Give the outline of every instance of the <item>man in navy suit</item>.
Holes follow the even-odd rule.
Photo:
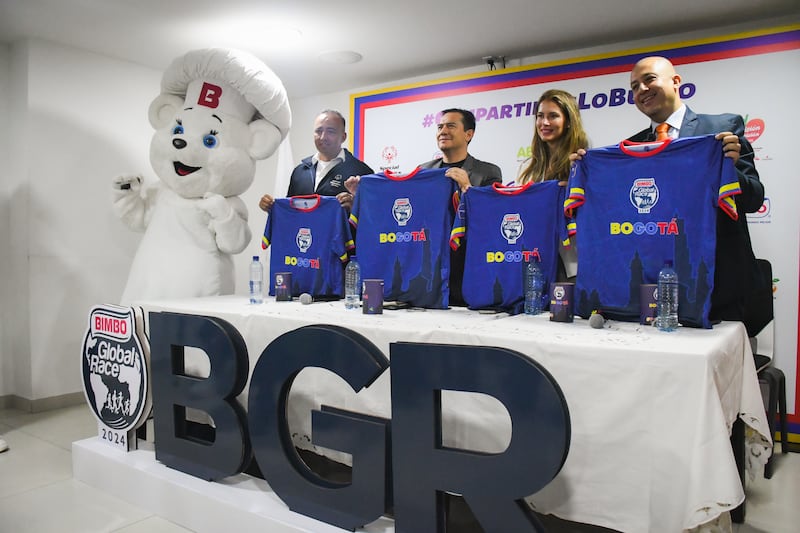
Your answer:
[[[628,139],[637,142],[655,140],[655,127],[662,123],[670,124],[668,133],[672,138],[714,134],[721,143],[726,156],[734,160],[742,194],[735,197],[739,216],[735,222],[720,210],[717,221],[716,265],[714,286],[710,316],[712,320],[742,320],[744,316],[744,299],[747,295],[747,290],[758,285],[757,270],[745,213],[756,212],[762,205],[764,198],[764,188],[754,164],[754,151],[744,135],[744,124],[741,116],[732,114],[709,115],[697,114],[681,102],[679,90],[681,78],[670,61],[663,57],[646,57],[635,64],[630,76],[630,85],[637,108],[651,119],[651,125]]]
[[[324,110],[316,118],[314,124],[314,140],[317,150],[315,154],[304,159],[292,172],[287,196],[319,194],[325,196],[336,196],[342,206],[349,212],[354,197],[345,187],[344,182],[351,176],[372,174],[373,170],[342,146],[347,137],[345,119],[337,110]],[[259,206],[263,211],[269,211],[275,199],[267,193],[260,199]]]

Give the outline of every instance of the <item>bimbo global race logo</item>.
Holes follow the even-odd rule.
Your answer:
[[[558,285],[554,287],[553,292],[553,297],[557,300],[561,300],[565,297],[566,291],[563,285]]]
[[[310,228],[299,228],[298,232],[296,236],[296,244],[300,252],[304,253],[308,251],[312,244],[313,240],[311,230]]]
[[[112,430],[126,432],[136,428],[144,417],[148,396],[147,365],[143,348],[135,332],[133,309],[107,305],[93,308],[89,317],[89,328],[82,347],[82,374],[86,399],[99,422]]]
[[[637,209],[638,213],[643,214],[649,213],[652,208],[657,204],[659,197],[659,191],[654,178],[640,178],[635,180],[630,190],[629,197],[631,202]]]
[[[396,198],[392,207],[392,215],[399,226],[406,226],[411,218],[413,211],[413,209],[409,198]]]
[[[522,235],[524,231],[524,226],[519,213],[508,213],[503,216],[501,223],[501,232],[504,239],[510,244],[515,244]]]

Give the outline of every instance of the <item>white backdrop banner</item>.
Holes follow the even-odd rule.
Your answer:
[[[774,348],[776,365],[786,373],[792,442],[800,442],[800,418],[796,404],[800,347],[798,343],[798,290],[800,247],[800,211],[796,207],[800,184],[790,145],[793,135],[792,117],[798,117],[795,89],[800,83],[800,24],[734,35],[515,68],[350,95],[353,152],[374,169],[406,172],[439,155],[435,139],[437,122],[442,109],[454,107],[472,110],[477,119],[476,133],[470,145],[470,153],[477,158],[497,164],[502,170],[504,183],[515,180],[521,164],[529,154],[538,96],[549,88],[561,88],[577,97],[584,125],[593,147],[615,144],[649,125],[649,120],[635,108],[629,88],[629,73],[636,60],[649,55],[662,55],[671,59],[682,77],[681,99],[698,113],[738,113],[746,120],[746,135],[755,149],[756,165],[766,189],[766,199],[760,211],[747,216],[757,256],[773,262],[773,288],[776,318]]]

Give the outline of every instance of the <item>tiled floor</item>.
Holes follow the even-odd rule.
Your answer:
[[[190,531],[71,478],[71,442],[96,434],[96,422],[85,405],[36,414],[29,414],[14,410],[0,410],[0,432],[10,444],[10,451],[0,454],[0,533],[176,533]],[[770,481],[759,477],[747,487],[748,502],[746,524],[734,525],[734,531],[740,533],[788,533],[796,531],[800,518],[800,454],[778,455],[774,476]],[[597,530],[571,524],[558,524],[554,527],[559,531],[579,533]]]

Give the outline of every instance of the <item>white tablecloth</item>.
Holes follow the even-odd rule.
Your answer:
[[[390,343],[398,341],[484,345],[514,349],[535,359],[553,375],[566,397],[571,416],[572,438],[567,462],[553,482],[527,500],[539,512],[629,532],[676,532],[703,524],[740,504],[745,498],[730,444],[730,432],[737,415],[755,432],[750,446],[765,457],[769,453],[763,445],[771,442],[750,347],[743,325],[737,322],[718,324],[711,330],[682,328],[669,334],[632,323],[608,322],[604,329],[591,329],[585,319],[569,324],[550,322],[547,314],[535,316],[478,313],[467,309],[386,311],[380,316],[345,310],[343,302],[311,303],[269,301],[256,307],[242,297],[231,296],[141,303],[145,311],[165,311],[221,317],[237,328],[247,343],[252,369],[260,352],[277,336],[307,324],[331,323],[362,333],[388,356]],[[289,419],[298,445],[313,448],[309,411],[325,404],[390,418],[391,412],[388,372],[381,376],[371,387],[356,394],[341,379],[322,369],[305,369],[299,375],[291,391]],[[511,426],[508,414],[498,401],[484,395],[448,391],[442,395],[445,445],[500,453],[510,441]],[[316,450],[342,461],[343,457],[334,451]]]

